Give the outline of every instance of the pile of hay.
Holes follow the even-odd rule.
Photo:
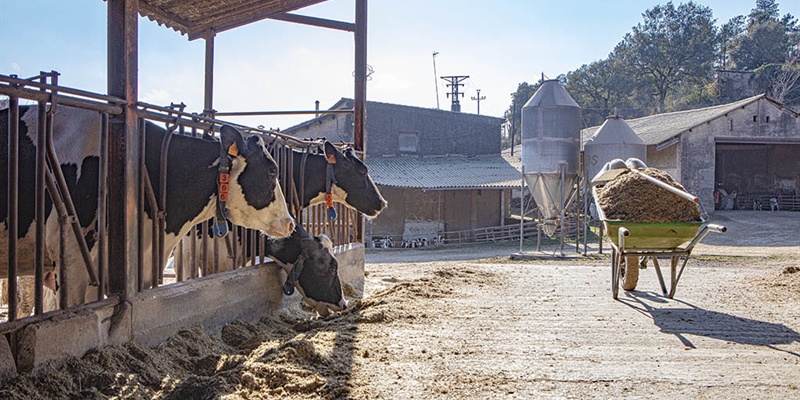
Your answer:
[[[637,174],[627,171],[597,189],[597,203],[609,220],[623,220],[637,222],[661,223],[684,222],[693,222],[702,221],[698,204],[658,186]],[[684,187],[665,172],[654,168],[647,168],[641,171],[647,175],[685,191]]]

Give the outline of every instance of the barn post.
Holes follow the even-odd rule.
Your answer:
[[[137,284],[136,267],[139,263],[138,226],[139,202],[138,184],[140,173],[138,169],[140,153],[139,141],[142,136],[138,130],[136,105],[138,98],[137,88],[138,50],[138,31],[137,24],[138,0],[108,0],[107,15],[107,42],[108,94],[127,100],[123,114],[111,117],[109,131],[109,149],[108,166],[109,170],[108,221],[109,247],[108,251],[109,273],[109,292],[120,295],[123,302],[136,291]]]
[[[366,96],[367,46],[367,0],[356,0],[354,40],[355,39],[355,62],[354,119],[354,146],[357,154],[361,154],[362,159],[366,157],[366,148],[365,143]],[[363,243],[364,237],[363,227],[364,223],[363,216],[357,219],[356,233],[354,241]]]

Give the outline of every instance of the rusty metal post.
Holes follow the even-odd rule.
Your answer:
[[[114,271],[109,273],[109,292],[121,295],[123,302],[130,295],[136,292],[136,271],[132,266],[138,265],[139,259],[138,233],[140,228],[137,219],[138,212],[144,212],[139,208],[138,193],[140,148],[138,145],[144,134],[137,129],[137,116],[136,103],[138,99],[137,75],[138,71],[138,0],[108,0],[107,13],[107,42],[108,94],[127,100],[123,113],[112,121],[109,134],[109,219],[109,265]]]
[[[18,180],[19,170],[18,166],[19,132],[19,115],[18,98],[9,96],[8,145],[8,194],[7,211],[8,249],[8,321],[16,320],[18,306],[17,297],[18,292],[16,282],[18,266],[18,258],[17,254],[18,240]]]
[[[108,124],[109,118],[107,113],[101,113],[101,121],[99,159],[99,179],[98,202],[98,240],[97,244],[98,258],[97,273],[98,271],[98,301],[105,297],[107,288],[106,284],[108,275],[107,230],[107,197],[108,187],[107,183],[108,179]]]
[[[360,154],[363,160],[366,156],[366,95],[367,51],[367,36],[368,4],[367,0],[356,0],[355,21],[355,29],[354,33],[355,41],[355,79],[354,102],[354,147],[357,154]],[[356,226],[356,234],[354,240],[362,244],[364,237],[363,233],[364,217],[358,219]]]
[[[42,291],[44,262],[45,230],[45,223],[46,169],[46,156],[47,138],[46,134],[47,120],[47,112],[46,108],[47,104],[45,101],[38,101],[38,125],[36,135],[36,155],[35,178],[36,183],[35,196],[35,243],[34,266],[34,282],[35,314],[41,314],[43,308],[42,301],[43,289]],[[41,83],[46,83],[46,79],[44,75],[40,75]]]
[[[215,34],[211,32],[204,38],[205,42],[205,59],[204,92],[204,114],[210,117],[213,117],[213,83],[214,61],[214,50]]]

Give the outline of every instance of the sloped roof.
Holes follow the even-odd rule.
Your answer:
[[[303,20],[314,20],[318,22],[326,22],[337,29],[345,29],[348,24],[285,13],[326,1],[327,0],[139,0],[139,13],[149,19],[183,34],[187,34],[191,40],[201,37],[207,32],[219,32],[231,29],[268,18],[288,20],[299,23]]]
[[[435,157],[429,158],[399,157],[379,157],[367,158],[365,162],[369,169],[370,175],[376,184],[387,186],[424,189],[498,189],[515,188],[520,186],[521,173],[510,164],[507,160],[500,156],[484,157]]]
[[[659,114],[625,121],[642,140],[647,145],[653,145],[661,143],[684,132],[708,122],[763,98],[769,100],[763,93],[755,96],[740,100],[732,103],[697,109],[667,113]],[[601,126],[595,126],[582,130],[582,142],[589,140]]]

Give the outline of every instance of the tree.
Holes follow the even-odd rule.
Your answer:
[[[719,67],[723,69],[728,69],[730,60],[729,47],[730,42],[735,38],[746,32],[745,23],[745,16],[741,15],[732,18],[726,23],[721,26],[718,37],[719,45],[719,53],[720,57],[719,62]]]
[[[753,70],[766,64],[783,63],[787,58],[789,51],[788,47],[789,43],[785,28],[781,23],[775,20],[766,20],[753,23],[748,27],[746,35],[739,36],[732,40],[730,46],[731,58],[736,68],[740,70]]]
[[[735,35],[727,40],[727,46],[730,50],[730,58],[736,68],[740,70],[754,70],[767,64],[781,64],[795,56],[800,35],[797,19],[788,13],[782,17],[779,16],[778,5],[775,0],[756,0],[756,6],[747,17],[746,33],[742,35]]]
[[[512,103],[508,110],[504,113],[504,118],[511,124],[509,141],[503,140],[501,144],[502,148],[508,148],[514,145],[521,143],[521,109],[525,104],[541,86],[541,81],[532,85],[522,81],[518,86],[517,90],[513,93],[511,93]]]
[[[710,8],[691,2],[674,7],[671,1],[664,5],[658,5],[643,14],[644,21],[636,25],[615,48],[614,53],[634,71],[633,79],[639,80],[649,86],[652,94],[656,99],[657,111],[662,113],[665,109],[665,100],[672,89],[681,82],[703,83],[711,77],[715,60],[718,31]]]
[[[618,60],[612,56],[607,59],[593,62],[589,65],[585,64],[576,70],[568,73],[566,89],[575,100],[582,108],[582,117],[584,127],[599,125],[617,109],[623,116],[630,116],[622,109],[630,107],[626,97],[632,88],[632,83],[627,77]]]

